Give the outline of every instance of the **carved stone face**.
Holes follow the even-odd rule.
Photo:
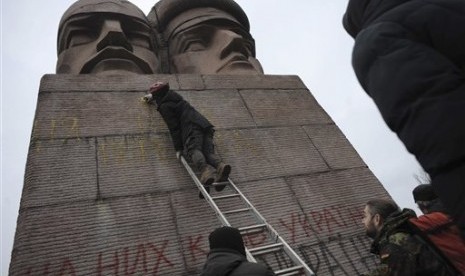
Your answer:
[[[214,19],[203,21],[201,17],[196,18],[199,23],[192,25],[195,20],[189,20],[189,24],[179,25],[175,27],[171,26],[175,31],[170,34],[168,39],[171,73],[223,74],[263,74],[262,68],[259,62],[254,56],[254,41],[248,32],[236,21],[231,18],[231,16],[224,15],[223,18],[217,14]],[[186,12],[188,13],[200,13],[208,9],[199,8]],[[185,13],[177,17],[186,17]]]
[[[157,58],[155,54],[151,28],[144,14],[135,6],[126,1],[119,0],[101,1],[85,1],[81,0],[72,6],[65,14],[60,25],[58,40],[58,58],[56,72],[60,74],[90,74],[117,73],[154,74],[156,70]]]

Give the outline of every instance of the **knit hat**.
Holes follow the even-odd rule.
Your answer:
[[[437,198],[437,196],[435,193],[431,184],[423,184],[419,185],[412,191],[414,199],[415,202],[420,201],[429,201],[433,200]]]
[[[244,244],[240,233],[238,229],[232,227],[224,226],[214,230],[209,236],[210,249],[214,249],[221,248],[231,249],[237,251],[243,255],[246,256]]]
[[[149,93],[153,94],[161,91],[165,91],[169,90],[169,83],[160,81],[157,81],[151,85],[149,89]]]

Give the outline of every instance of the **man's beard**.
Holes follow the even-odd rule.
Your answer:
[[[370,224],[366,229],[366,235],[374,240],[377,235],[377,231],[373,224]]]

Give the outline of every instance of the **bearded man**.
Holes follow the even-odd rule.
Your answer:
[[[449,268],[441,259],[435,251],[418,235],[413,230],[408,220],[416,217],[415,212],[409,209],[400,210],[396,203],[392,201],[384,199],[374,199],[367,202],[365,206],[362,222],[365,228],[367,236],[373,239],[371,249],[371,253],[376,254],[380,259],[380,265],[365,275],[452,275]]]

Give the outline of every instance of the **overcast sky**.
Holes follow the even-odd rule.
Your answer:
[[[353,40],[343,29],[341,19],[348,1],[343,0],[237,0],[248,16],[251,24],[251,33],[255,39],[257,56],[267,74],[290,75],[298,75],[310,90],[320,104],[340,128],[372,171],[401,207],[414,207],[411,191],[417,184],[413,176],[421,172],[420,167],[412,155],[408,153],[395,135],[386,126],[372,101],[361,88],[354,74],[350,63]],[[35,111],[40,80],[44,74],[54,73],[56,61],[56,35],[61,15],[75,0],[1,0],[1,175],[1,275],[7,275],[23,183],[27,154]],[[156,1],[144,0],[130,0],[147,14]]]

